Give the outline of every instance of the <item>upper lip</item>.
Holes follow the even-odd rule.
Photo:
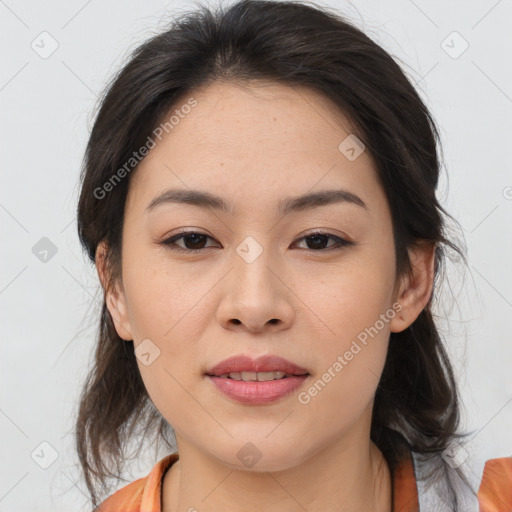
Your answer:
[[[259,372],[282,371],[287,374],[298,375],[304,375],[309,373],[307,369],[302,368],[288,360],[275,355],[264,355],[254,359],[246,355],[235,355],[222,361],[207,371],[206,375],[218,376],[233,372]]]

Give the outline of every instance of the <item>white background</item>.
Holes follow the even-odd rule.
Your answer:
[[[66,2],[0,0],[0,29],[2,60],[0,75],[1,132],[0,245],[1,384],[0,429],[2,448],[0,459],[0,512],[16,510],[59,511],[87,510],[84,483],[80,478],[72,442],[72,431],[77,399],[94,347],[100,292],[96,272],[80,249],[76,232],[76,210],[79,170],[99,95],[116,70],[139,43],[165,26],[167,16],[194,5],[188,2],[74,0]],[[340,10],[397,59],[420,92],[441,128],[445,161],[439,194],[440,201],[461,224],[468,249],[469,269],[450,265],[438,309],[440,317],[448,315],[449,323],[440,323],[456,368],[464,403],[463,429],[475,432],[466,448],[470,454],[465,470],[480,477],[486,459],[512,455],[512,347],[509,322],[512,315],[512,173],[510,161],[512,117],[512,4],[510,0],[455,1],[369,0],[352,5],[347,2],[331,0],[328,4]],[[44,60],[30,46],[46,30],[58,44],[57,50]],[[58,252],[44,264],[31,251],[42,237],[50,238]],[[127,481],[146,475],[156,461],[150,451],[147,458],[134,463]],[[48,469],[43,469],[30,457],[34,450],[48,458],[54,449],[59,456]],[[470,46],[457,59],[446,52],[446,43],[459,50],[463,41],[452,38],[456,30]]]

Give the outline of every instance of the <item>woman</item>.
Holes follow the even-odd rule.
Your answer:
[[[203,7],[177,20],[169,30],[143,44],[111,84],[101,104],[86,151],[78,211],[79,237],[97,270],[105,294],[95,364],[82,394],[77,422],[77,448],[94,508],[100,512],[258,510],[406,511],[429,510],[511,510],[512,457],[488,461],[477,493],[464,472],[464,434],[459,432],[459,398],[453,373],[433,318],[432,307],[448,247],[464,258],[462,250],[444,235],[447,214],[435,196],[440,166],[437,152],[438,132],[429,111],[393,59],[358,29],[335,14],[306,3],[249,0],[215,11]],[[130,483],[100,503],[107,476],[119,474],[126,444],[137,431],[143,436],[153,432],[173,450],[143,478]]]

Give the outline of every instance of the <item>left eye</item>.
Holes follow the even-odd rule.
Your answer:
[[[299,241],[303,240],[307,241],[308,240],[312,241],[313,248],[309,248],[307,249],[315,251],[318,250],[324,250],[333,248],[340,248],[344,246],[352,245],[353,243],[347,240],[337,236],[327,233],[319,232],[315,232],[297,240]],[[335,241],[334,244],[326,248],[324,243],[330,239]]]
[[[167,239],[160,243],[173,251],[180,252],[198,252],[205,248],[204,244],[207,238],[213,240],[211,236],[198,232],[194,232],[182,232]],[[333,247],[338,248],[350,245],[354,245],[354,243],[340,237],[328,233],[320,232],[315,232],[301,238],[297,241],[309,240],[313,248],[310,247],[305,250],[311,250],[315,252],[319,252],[332,249]],[[328,239],[334,240],[336,243],[326,248],[325,246]],[[179,246],[174,242],[183,239],[185,247]]]

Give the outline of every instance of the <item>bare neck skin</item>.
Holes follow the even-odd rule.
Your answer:
[[[338,440],[324,450],[299,464],[284,471],[272,472],[258,472],[253,469],[244,471],[233,469],[201,453],[185,441],[178,442],[180,458],[167,472],[164,478],[162,492],[163,512],[186,512],[190,511],[213,512],[240,512],[250,510],[264,510],[270,512],[318,512],[347,512],[360,511],[391,512],[392,483],[389,467],[378,447],[366,437],[367,431],[356,426],[342,439]]]

